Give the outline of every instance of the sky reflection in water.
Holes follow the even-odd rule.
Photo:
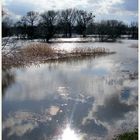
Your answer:
[[[94,138],[99,139],[110,139],[117,133],[133,129],[137,127],[138,117],[137,119],[138,82],[137,77],[132,78],[134,72],[137,73],[137,50],[128,46],[134,43],[138,43],[135,40],[121,43],[90,43],[80,44],[84,47],[87,46],[106,47],[116,51],[116,54],[107,56],[103,56],[96,58],[90,58],[85,60],[81,60],[66,62],[43,64],[39,66],[33,66],[25,68],[15,69],[10,70],[8,75],[12,76],[14,82],[9,82],[8,86],[4,89],[3,98],[3,124],[2,128],[3,132],[3,139],[15,140],[19,138],[29,140],[33,139],[44,140],[65,140],[66,137],[75,140],[93,140]],[[6,79],[6,74],[2,76]]]

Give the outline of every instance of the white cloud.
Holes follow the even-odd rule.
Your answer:
[[[3,5],[7,7],[10,11],[16,15],[25,15],[28,11],[35,10],[33,11],[43,12],[47,10],[59,10],[63,9],[72,8],[82,9],[90,11],[94,13],[96,17],[96,20],[103,19],[114,19],[114,18],[119,20],[122,19],[125,21],[128,20],[130,21],[137,20],[138,13],[137,12],[138,10],[136,9],[137,5],[137,0],[131,1],[133,0],[126,1],[128,0],[75,0],[77,1],[73,0],[38,0],[24,0],[20,1],[16,0],[3,0]]]
[[[5,16],[11,17],[9,18],[13,21],[16,21],[20,19],[21,17],[21,15],[16,14],[8,9],[6,6],[5,4],[3,7],[3,9],[6,14]]]
[[[30,0],[24,0],[20,1],[16,0],[4,0],[3,5],[11,5],[13,3],[20,3],[28,5],[32,5],[31,6],[36,8],[36,10],[42,11],[46,10],[55,9],[57,10],[58,9],[73,8],[79,5],[86,5],[88,4],[87,0],[76,0],[78,1],[72,0],[60,0],[62,1],[54,0],[47,0],[49,1],[45,0],[41,0],[37,1],[32,0],[28,1]]]
[[[111,9],[116,5],[119,4],[123,4],[124,1],[122,0],[102,0],[99,2],[98,9],[99,7],[98,12],[101,13],[108,14]]]
[[[106,12],[107,13],[110,8],[114,5],[119,4],[121,4],[125,1],[123,0],[99,0],[101,1],[93,0],[64,0],[59,1],[57,0],[42,0],[36,1],[32,0],[28,1],[30,0],[22,0],[22,3],[21,1],[13,0],[4,0],[4,4],[7,5],[11,5],[13,3],[20,3],[24,4],[31,5],[36,8],[36,10],[42,11],[44,10],[57,9],[74,8],[76,7],[81,8],[79,7],[86,9],[88,9],[88,7],[94,8],[98,8],[94,10],[96,10],[100,11],[101,10],[102,12]]]

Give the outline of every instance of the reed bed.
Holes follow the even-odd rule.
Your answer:
[[[75,54],[83,55],[81,56],[86,55],[91,55],[105,53],[109,53],[110,51],[108,49],[100,47],[96,48],[86,47],[88,48],[84,48],[78,47],[80,48],[74,48],[71,53],[77,55]]]
[[[46,43],[37,43],[35,44],[31,44],[22,49],[21,50],[22,55],[25,57],[36,57],[41,56],[42,57],[47,56],[48,57],[53,56],[55,52],[53,48],[49,47],[50,46]]]
[[[49,60],[62,60],[73,58],[84,57],[98,55],[111,54],[115,52],[111,52],[107,49],[99,47],[100,48],[92,48],[88,47],[86,48],[78,47],[80,48],[75,48],[70,52],[65,51],[61,50],[59,51],[51,47],[46,43],[37,43],[35,44],[31,44],[27,46],[24,48],[15,50],[15,51],[10,54],[6,55],[2,55],[2,66],[5,68],[9,67],[13,67],[20,66],[29,65],[33,63],[40,62],[40,63],[45,61],[45,62]]]

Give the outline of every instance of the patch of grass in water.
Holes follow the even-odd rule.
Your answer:
[[[22,49],[21,49],[16,50],[10,54],[6,55],[2,54],[2,66],[5,68],[21,66],[31,65],[29,64],[40,62],[40,63],[52,60],[68,60],[72,58],[76,58],[77,59],[92,56],[97,56],[111,54],[115,53],[116,52],[111,52],[107,49],[99,47],[97,48],[92,48],[88,47],[84,48],[75,48],[70,52],[65,51],[61,50],[58,51],[52,48],[46,43],[34,43],[36,44],[31,44]]]
[[[38,44],[31,44],[22,49],[21,49],[20,53],[22,53],[22,56],[27,57],[35,57],[42,56],[40,57],[48,56],[46,57],[54,56],[52,55],[56,52],[50,47],[49,46],[47,43],[40,43]]]

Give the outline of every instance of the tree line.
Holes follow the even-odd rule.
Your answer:
[[[12,23],[12,21],[8,15],[3,10],[2,13],[2,37],[11,36],[15,35],[17,38],[24,39],[42,39],[46,41],[47,43],[52,38],[60,36],[63,37],[72,37],[73,34],[77,34],[83,36],[81,37],[85,37],[88,35],[96,35],[98,36],[100,41],[110,41],[108,40],[114,41],[122,35],[130,35],[130,37],[134,39],[138,39],[138,25],[135,21],[129,25],[126,24],[121,21],[113,20],[103,20],[100,22],[95,22],[95,14],[94,16],[91,12],[83,11],[85,10],[71,9],[65,9],[67,10],[56,11],[52,10],[39,14],[40,13],[34,11],[30,11],[24,16],[20,18],[20,20],[15,23]]]

